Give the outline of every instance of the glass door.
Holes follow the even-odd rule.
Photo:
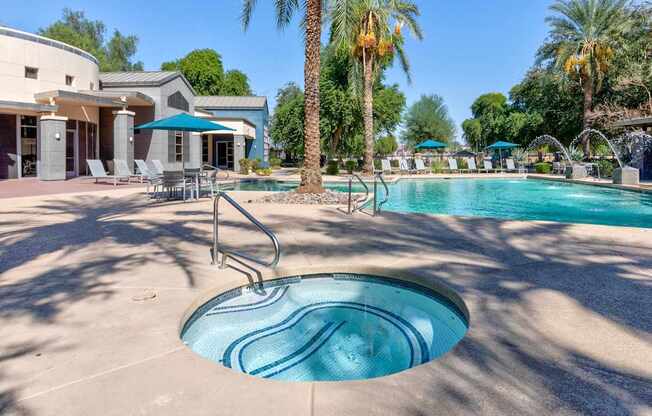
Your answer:
[[[75,120],[68,120],[66,123],[66,172],[68,176],[75,176],[77,172],[76,171],[76,158],[75,156],[77,145],[76,141],[77,137],[77,124]]]
[[[217,163],[217,167],[221,169],[227,169],[228,167],[227,148],[227,143],[225,142],[217,142],[216,151],[217,155],[216,156]]]

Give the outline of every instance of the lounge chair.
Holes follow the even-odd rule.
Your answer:
[[[107,180],[111,180],[116,187],[118,180],[123,179],[127,179],[129,182],[129,176],[112,175],[108,175],[105,170],[100,160],[87,160],[87,164],[91,173],[91,178],[94,178],[97,184],[100,179]]]
[[[428,170],[425,165],[422,159],[415,159],[415,169],[417,173],[428,173]]]
[[[148,163],[149,170],[152,174],[157,175],[163,175],[164,169],[164,168],[160,160],[150,160]]]
[[[138,174],[140,178],[141,184],[145,180],[147,184],[147,192],[149,195],[149,189],[150,185],[154,185],[154,193],[156,193],[157,189],[161,182],[161,175],[156,175],[152,173],[144,160],[135,160],[136,165],[138,170]]]
[[[498,171],[497,169],[494,169],[492,164],[491,160],[485,160],[483,161],[484,169],[481,169],[487,172],[488,173],[491,171],[495,172],[494,173]]]
[[[510,158],[508,158],[507,160],[506,158],[506,163],[507,169],[505,169],[509,172],[513,172],[524,173],[525,170],[522,167],[516,168],[514,160]]]
[[[114,159],[114,171],[115,175],[122,177],[127,177],[129,182],[131,178],[136,178],[142,182],[140,175],[134,174],[128,166],[126,161],[122,160]]]
[[[389,160],[387,159],[382,159],[381,162],[381,172],[386,173],[392,174],[394,171],[394,170],[391,166],[391,164]]]
[[[400,173],[405,173],[410,174],[414,172],[415,172],[415,170],[410,168],[408,163],[406,159],[402,158],[399,162]]]
[[[458,167],[457,160],[453,158],[448,158],[448,166],[449,164],[448,172],[449,170],[452,174],[455,170],[456,171],[459,173],[461,173],[461,171]]]
[[[467,159],[468,171],[471,172],[475,171],[478,172],[479,172],[479,168],[478,170],[475,159],[470,157],[468,158]]]

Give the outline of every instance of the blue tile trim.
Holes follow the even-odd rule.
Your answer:
[[[324,334],[328,332],[330,328],[336,324],[333,322],[329,322],[324,326],[311,338],[298,349],[285,357],[279,359],[273,362],[248,372],[249,374],[254,375],[258,374],[264,371],[268,370],[285,363],[290,360],[301,354],[307,350],[321,338]],[[336,329],[342,326],[346,322],[342,322],[338,324]],[[323,345],[323,341],[320,345]],[[313,351],[311,354],[315,352]]]

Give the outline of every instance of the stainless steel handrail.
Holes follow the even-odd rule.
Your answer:
[[[374,183],[374,215],[381,212],[381,209],[384,204],[388,202],[390,195],[389,188],[384,180],[382,172],[375,174]],[[381,202],[377,204],[377,179],[379,179],[385,189],[385,198]]]
[[[212,165],[205,163],[202,166],[202,171],[204,167],[207,167],[218,172],[218,174],[222,172],[226,174],[226,176],[225,180],[228,180],[230,176],[229,172],[221,169]]]
[[[359,175],[354,173],[349,176],[348,199],[348,214],[352,214],[357,211],[360,210],[367,204],[369,196],[369,189],[366,183],[362,179]],[[353,210],[352,207],[352,183],[354,177],[362,184],[365,189],[365,195],[362,199],[357,199],[354,201],[356,206]]]
[[[224,192],[218,192],[214,202],[213,235],[213,246],[211,252],[212,264],[218,264],[218,252],[222,252],[222,259],[219,267],[224,270],[228,257],[239,257],[253,262],[263,266],[273,268],[277,266],[280,260],[281,251],[278,239],[274,233],[261,223],[251,214]],[[272,242],[274,247],[274,257],[271,263],[250,255],[233,251],[220,250],[219,245],[218,233],[219,225],[218,213],[219,209],[219,202],[223,197],[229,204],[235,208],[253,224],[260,230],[268,236]]]

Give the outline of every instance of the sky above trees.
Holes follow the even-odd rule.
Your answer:
[[[132,0],[129,7],[117,7],[112,3],[89,0],[54,1],[22,0],[3,10],[0,23],[26,31],[35,32],[60,18],[62,9],[84,10],[89,18],[102,20],[110,30],[117,29],[124,33],[138,36],[139,42],[134,61],[142,61],[146,70],[158,70],[162,63],[183,57],[193,49],[212,48],[219,52],[227,69],[236,68],[247,74],[254,93],[268,96],[273,109],[276,91],[290,80],[303,85],[303,41],[297,24],[292,24],[282,33],[277,32],[272,14],[273,2],[260,2],[249,31],[243,33],[239,19],[241,2],[234,0],[220,2],[161,0],[154,9],[148,1]],[[419,1],[424,37],[422,43],[407,38],[405,48],[411,59],[413,83],[409,86],[399,66],[388,70],[385,83],[398,83],[410,106],[423,94],[438,94],[444,98],[461,136],[460,123],[471,116],[470,105],[479,95],[491,91],[501,92],[507,95],[511,87],[519,82],[532,64],[538,47],[546,37],[548,29],[544,21],[550,0],[496,0],[489,2],[481,0],[466,0],[462,2]]]

